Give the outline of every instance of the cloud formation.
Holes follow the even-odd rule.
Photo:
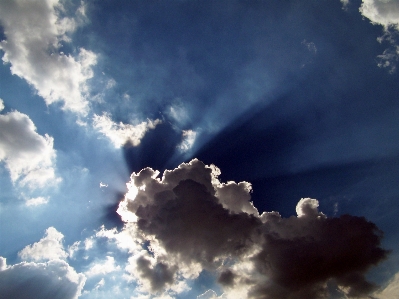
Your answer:
[[[54,161],[56,157],[56,152],[53,147],[53,138],[46,134],[43,136],[37,133],[35,125],[27,115],[17,111],[13,111],[0,116],[0,161],[4,161],[6,167],[10,173],[12,182],[17,184],[22,187],[26,186],[32,190],[42,188],[50,184],[56,184],[60,179],[56,177],[55,170],[55,165]]]
[[[83,274],[79,274],[63,260],[54,260],[44,263],[24,262],[7,267],[5,263],[5,259],[0,257],[3,265],[0,268],[0,299],[7,299],[11,298],[18,299],[40,298],[45,299],[78,299],[86,279]]]
[[[383,54],[378,56],[379,61],[378,64],[381,67],[385,67],[389,69],[392,74],[396,69],[396,64],[399,58],[399,41],[397,37],[399,26],[399,0],[363,0],[359,10],[362,15],[370,20],[373,24],[382,25],[384,28],[384,32],[383,36],[379,37],[377,41],[381,42],[386,41],[390,43],[391,47],[386,49]]]
[[[103,134],[114,144],[115,148],[119,148],[128,143],[134,146],[139,145],[141,140],[144,136],[147,131],[154,128],[162,122],[158,119],[154,120],[150,120],[144,121],[136,125],[129,124],[125,124],[121,122],[117,123],[113,121],[108,113],[103,113],[103,115],[99,115],[95,114],[93,120],[93,127]]]
[[[183,281],[197,277],[202,270],[210,271],[218,276],[218,281],[224,292],[220,298],[329,298],[331,285],[349,297],[360,297],[375,292],[376,286],[365,279],[365,272],[386,258],[388,252],[380,247],[382,232],[372,223],[361,217],[346,215],[330,218],[318,211],[318,201],[310,198],[301,199],[296,208],[297,216],[283,218],[276,212],[264,212],[261,216],[250,201],[251,184],[247,182],[237,183],[233,182],[223,183],[219,181],[220,170],[214,165],[208,166],[195,159],[188,163],[183,163],[173,170],[166,170],[161,179],[158,172],[148,167],[132,175],[128,187],[129,191],[119,206],[118,212],[128,224],[136,238],[141,239],[146,249],[136,254],[130,261],[136,275],[148,292],[159,293],[172,288]],[[216,298],[214,291],[208,291],[203,298]]]
[[[44,237],[39,241],[31,245],[26,246],[25,248],[21,250],[18,254],[23,260],[40,261],[44,261],[58,259],[65,259],[68,255],[66,251],[64,250],[62,242],[64,237],[63,234],[58,231],[53,227],[49,227],[46,231]]]
[[[0,49],[4,50],[3,62],[11,64],[11,73],[24,79],[36,89],[39,95],[43,97],[48,105],[58,101],[62,101],[65,109],[83,115],[88,113],[88,102],[86,96],[88,89],[87,80],[94,76],[91,67],[96,64],[96,56],[93,52],[80,48],[75,56],[63,52],[63,43],[70,42],[68,34],[74,31],[78,24],[76,19],[61,16],[66,13],[63,5],[57,0],[31,1],[22,0],[0,1],[0,21],[7,39],[0,42]],[[82,10],[78,10],[76,15],[83,17]]]

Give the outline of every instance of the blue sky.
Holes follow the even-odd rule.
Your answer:
[[[5,0],[0,4],[0,143],[0,298],[134,298],[139,299],[291,298],[397,298],[399,283],[398,225],[399,173],[398,115],[399,2],[395,0],[225,1],[143,1]]]

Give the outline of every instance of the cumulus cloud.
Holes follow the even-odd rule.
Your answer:
[[[364,218],[347,215],[329,218],[318,210],[319,201],[309,198],[301,199],[296,207],[297,215],[285,219],[276,212],[265,212],[261,216],[250,201],[251,185],[247,182],[231,182],[223,183],[219,181],[220,170],[214,165],[208,166],[196,159],[188,163],[183,163],[173,170],[166,170],[160,179],[158,171],[148,168],[132,174],[128,187],[129,191],[119,206],[118,212],[131,228],[136,238],[143,242],[143,249],[130,259],[131,273],[137,275],[148,292],[160,293],[187,279],[195,279],[201,271],[206,270],[217,274],[217,280],[225,293],[219,297],[211,290],[201,296],[205,298],[328,298],[331,283],[347,296],[360,297],[375,292],[376,286],[365,279],[366,271],[386,258],[388,252],[380,247],[382,233],[375,225]]]
[[[56,157],[56,153],[53,147],[53,138],[46,134],[43,136],[37,133],[35,125],[30,118],[26,115],[17,111],[13,111],[4,115],[0,115],[0,161],[4,161],[6,167],[9,171],[11,176],[11,180],[21,186],[26,186],[32,189],[42,188],[49,184],[55,184],[61,180],[55,176],[54,161]]]
[[[24,79],[36,89],[39,95],[45,99],[46,104],[62,101],[65,109],[84,115],[88,112],[88,103],[86,96],[88,89],[87,80],[94,76],[91,68],[96,62],[96,54],[84,49],[79,49],[78,54],[74,56],[62,52],[62,43],[70,41],[68,34],[75,30],[78,24],[75,19],[61,16],[62,12],[65,12],[63,5],[57,0],[29,1],[24,0],[14,0],[10,1],[0,1],[0,21],[7,39],[0,42],[0,49],[4,50],[3,62],[11,64],[11,72]],[[77,13],[82,12],[81,8]]]
[[[64,261],[60,260],[54,260],[44,263],[24,262],[7,267],[0,267],[0,299],[7,299],[11,298],[20,299],[28,299],[32,298],[51,299],[77,299],[80,295],[86,279],[84,275],[78,273]],[[1,258],[0,260],[6,260]]]
[[[25,248],[21,250],[18,254],[23,260],[42,261],[60,259],[65,259],[68,255],[63,246],[62,242],[64,237],[63,234],[58,231],[53,227],[49,227],[46,231],[44,237],[39,241],[31,245],[26,246]]]
[[[396,64],[399,58],[399,41],[397,36],[399,28],[399,0],[363,0],[359,10],[362,15],[370,20],[374,24],[384,26],[384,34],[378,39],[380,42],[385,41],[390,42],[391,47],[385,50],[384,53],[378,56],[379,61],[378,64],[381,67],[386,67],[393,73],[396,69]]]
[[[146,132],[151,129],[153,129],[162,122],[158,119],[154,120],[150,120],[144,121],[136,125],[129,124],[125,124],[121,122],[117,123],[113,121],[108,113],[104,113],[103,115],[99,115],[95,114],[93,120],[93,127],[107,137],[114,144],[115,148],[121,147],[127,143],[131,143],[134,147],[135,146],[139,145]]]
[[[359,9],[363,16],[367,17],[371,22],[382,25],[386,27],[391,26],[389,25],[399,26],[399,1],[395,0],[363,0],[360,9]]]

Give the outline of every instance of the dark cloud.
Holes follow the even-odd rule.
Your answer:
[[[234,279],[236,275],[230,270],[228,269],[224,270],[226,271],[221,272],[220,276],[218,278],[217,282],[224,286],[232,286],[234,283]]]
[[[381,248],[382,233],[374,223],[369,222],[365,218],[347,215],[331,218],[318,211],[318,200],[307,198],[301,199],[296,207],[297,216],[282,218],[278,212],[270,212],[260,215],[250,202],[251,185],[247,182],[222,184],[219,180],[220,170],[213,165],[207,166],[198,160],[193,160],[188,164],[183,163],[177,169],[165,171],[162,178],[157,178],[159,173],[149,168],[144,169],[139,173],[132,174],[129,194],[121,204],[119,212],[133,212],[138,219],[134,221],[140,235],[151,243],[148,248],[156,262],[154,268],[150,268],[150,261],[143,257],[136,260],[143,278],[149,280],[153,290],[158,290],[168,284],[172,284],[173,276],[183,272],[185,266],[191,266],[219,273],[218,281],[231,296],[238,289],[247,288],[247,298],[328,298],[330,291],[328,285],[334,282],[347,296],[360,297],[375,290],[375,285],[365,279],[366,272],[387,257],[388,251]]]
[[[152,267],[150,261],[143,257],[141,257],[136,260],[137,265],[137,269],[141,277],[150,281],[152,291],[158,291],[164,289],[165,285],[173,283],[176,270],[176,267],[170,267],[163,263],[158,263]]]
[[[27,299],[31,298],[54,299],[76,299],[80,294],[86,279],[83,274],[77,274],[66,262],[59,260],[53,260],[46,263],[22,263],[11,266],[0,272],[0,299]]]

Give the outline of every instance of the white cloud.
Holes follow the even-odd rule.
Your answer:
[[[53,147],[53,138],[46,134],[44,136],[40,135],[36,132],[36,127],[32,121],[28,116],[17,111],[13,111],[4,115],[0,115],[0,161],[4,161],[7,169],[9,170],[13,183],[17,183],[21,186],[27,186],[31,189],[35,189],[42,188],[50,184],[55,184],[61,180],[55,176],[54,161],[56,157],[56,153]]]
[[[7,267],[6,258],[0,256],[0,271],[2,271],[6,269]]]
[[[42,197],[38,197],[34,198],[31,198],[27,200],[26,201],[26,206],[35,206],[42,205],[48,203],[48,198]]]
[[[110,141],[114,144],[115,148],[123,147],[128,141],[134,146],[139,145],[146,132],[151,129],[153,129],[162,122],[158,119],[154,120],[150,120],[144,121],[136,125],[120,123],[113,122],[109,113],[104,113],[100,116],[95,114],[93,120],[93,127],[110,139]]]
[[[399,299],[399,273],[396,273],[396,274],[387,286],[381,291],[373,295],[378,299]]]
[[[50,299],[77,299],[80,295],[86,280],[83,274],[78,273],[64,261],[58,260],[53,260],[46,263],[36,263],[32,262],[28,263],[24,262],[10,266],[0,271],[0,280],[1,298],[8,298],[29,299],[33,298]]]
[[[62,242],[64,237],[62,233],[58,232],[54,227],[49,227],[46,231],[44,237],[39,241],[31,245],[27,246],[18,253],[23,260],[44,261],[48,260],[65,259],[68,255],[64,249]]]
[[[98,275],[104,275],[115,271],[119,271],[121,269],[120,266],[116,266],[114,257],[108,256],[106,256],[106,260],[104,262],[100,263],[96,263],[90,267],[90,269],[84,273],[88,276],[88,277]]]
[[[4,103],[4,102],[0,97],[0,112],[5,108]]]
[[[206,292],[198,296],[197,295],[197,299],[217,299],[218,297],[216,293],[212,290],[207,290]]]
[[[359,10],[362,15],[370,20],[374,24],[384,26],[384,34],[377,39],[380,42],[386,41],[390,43],[391,47],[385,50],[383,54],[377,56],[378,60],[378,66],[388,68],[392,74],[396,69],[396,64],[399,59],[399,44],[396,34],[399,29],[399,0],[362,0],[362,4]]]
[[[39,95],[43,97],[47,105],[62,100],[65,109],[84,115],[88,112],[88,103],[86,96],[88,89],[87,80],[93,76],[91,68],[96,62],[96,54],[81,48],[77,57],[62,52],[61,42],[70,42],[67,34],[75,30],[77,24],[75,20],[67,17],[61,18],[58,12],[63,10],[63,5],[56,0],[29,1],[25,0],[14,0],[12,1],[0,1],[0,20],[5,32],[6,40],[0,41],[0,47],[4,52],[3,61],[11,64],[11,72],[24,79],[36,89]]]
[[[192,147],[193,146],[196,139],[197,134],[195,131],[191,130],[183,130],[182,133],[182,137],[183,139],[178,148],[183,152],[189,151]]]
[[[371,22],[382,25],[386,27],[391,26],[389,25],[399,26],[399,1],[395,0],[362,0],[362,4],[359,10],[363,16],[367,17]]]

